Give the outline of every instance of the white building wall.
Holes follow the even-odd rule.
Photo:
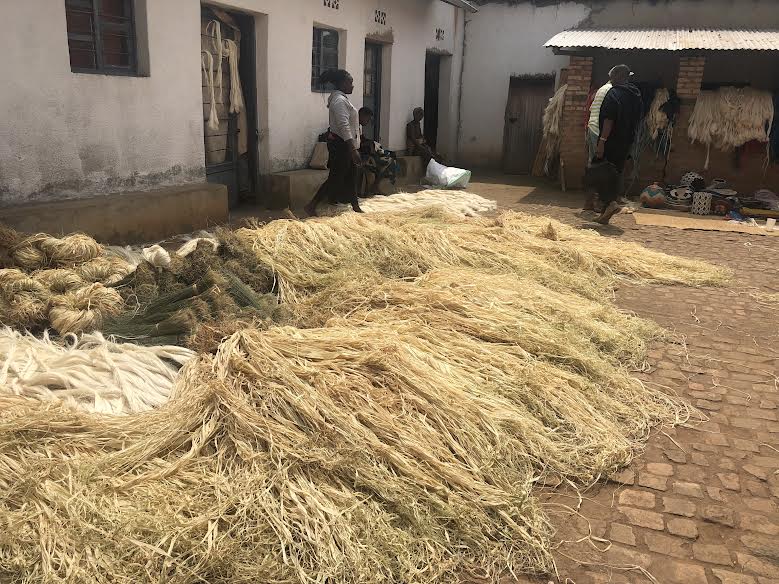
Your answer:
[[[106,193],[203,179],[204,159],[200,76],[199,6],[190,0],[148,0],[150,77],[127,77],[72,73],[69,61],[64,2],[52,0],[27,0],[15,3],[0,20],[0,41],[4,55],[0,62],[3,87],[0,93],[0,203],[5,204],[90,193]],[[190,28],[195,34],[177,34]]]
[[[0,36],[5,55],[0,64],[4,87],[0,95],[0,205],[56,198],[101,194],[205,180],[200,59],[200,4],[195,0],[135,0],[147,8],[149,75],[143,78],[72,73],[69,64],[64,2],[52,0],[28,0],[19,3],[0,20]],[[423,105],[425,52],[430,49],[459,59],[458,23],[462,24],[462,10],[437,0],[341,0],[339,10],[326,7],[322,0],[225,0],[213,4],[254,14],[257,31],[257,83],[260,171],[266,173],[306,167],[316,136],[327,128],[327,95],[310,91],[312,30],[315,24],[343,30],[341,63],[355,78],[354,104],[359,107],[362,100],[365,37],[385,42],[382,140],[390,149],[405,149],[405,127],[413,107]],[[457,111],[449,107],[439,122],[440,132],[450,137],[457,125]],[[441,83],[456,92],[460,85],[460,66],[448,67],[450,77]],[[374,22],[375,9],[387,12],[386,26]],[[436,40],[436,29],[444,30],[443,40]],[[454,149],[454,139],[448,138],[448,147]]]
[[[498,167],[502,166],[505,114],[511,76],[555,74],[568,63],[568,58],[556,56],[543,46],[554,34],[577,25],[589,15],[590,9],[582,3],[564,2],[555,5],[539,6],[527,2],[516,5],[498,3],[481,6],[478,13],[466,16],[464,55],[463,88],[461,107],[461,125],[458,142],[458,161],[463,165],[471,167]]]

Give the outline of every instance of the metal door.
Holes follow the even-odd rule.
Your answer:
[[[373,43],[365,43],[365,49],[364,72],[364,86],[363,105],[371,109],[374,114],[372,123],[369,127],[363,128],[364,135],[371,140],[380,142],[381,94],[381,73],[382,45]]]
[[[554,78],[534,79],[512,78],[506,110],[504,140],[504,171],[513,174],[530,174],[543,135],[543,115],[546,105],[554,93]]]

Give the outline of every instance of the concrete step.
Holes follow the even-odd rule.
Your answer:
[[[164,188],[141,192],[132,192],[77,199],[25,204],[0,209],[0,222],[19,231],[30,233],[44,232],[54,235],[82,232],[94,237],[99,242],[113,244],[128,244],[160,241],[176,234],[188,233],[226,223],[228,219],[228,193],[227,186],[203,182]]]
[[[327,178],[328,170],[306,169],[270,174],[270,186],[271,196],[269,206],[273,208],[288,208],[292,210],[300,210],[309,203],[314,195]]]

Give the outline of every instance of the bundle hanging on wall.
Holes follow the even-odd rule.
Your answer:
[[[704,168],[709,169],[710,150],[712,146],[724,151],[731,151],[751,141],[768,143],[774,116],[774,103],[770,92],[750,88],[723,87],[715,91],[702,91],[697,100],[696,105],[690,120],[688,135],[692,142],[699,142],[707,146],[707,156]]]

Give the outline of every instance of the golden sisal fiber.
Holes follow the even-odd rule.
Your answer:
[[[44,234],[36,234],[24,238],[15,245],[12,254],[14,261],[18,267],[30,271],[48,267],[72,267],[96,258],[103,253],[103,248],[91,237],[81,234],[74,234],[59,238]]]
[[[492,273],[510,272],[530,277],[558,291],[568,291],[591,298],[599,298],[617,277],[671,284],[708,285],[726,282],[729,272],[704,263],[673,257],[633,244],[602,237],[595,232],[576,229],[546,218],[511,212],[490,218],[464,219],[453,216],[436,207],[403,213],[374,215],[346,214],[337,218],[312,221],[276,221],[256,229],[239,229],[236,235],[253,246],[258,262],[273,271],[281,301],[294,303],[303,295],[364,275],[376,274],[392,279],[416,277],[438,267],[469,267]],[[548,238],[549,225],[553,226],[557,239]]]
[[[108,316],[116,316],[125,304],[121,295],[114,289],[95,283],[75,290],[53,298],[49,318],[52,328],[62,335],[70,333],[92,332],[101,329],[104,319]]]
[[[647,342],[663,333],[656,325],[620,311],[608,301],[616,278],[699,286],[725,282],[726,271],[624,244],[547,219],[511,213],[488,219],[463,220],[434,209],[396,214],[352,215],[306,222],[281,221],[237,232],[238,242],[220,238],[224,246],[252,247],[257,271],[270,268],[297,326],[236,327],[225,322],[226,334],[216,353],[190,361],[178,377],[171,400],[156,410],[123,417],[80,413],[59,404],[0,394],[0,582],[173,583],[449,584],[473,577],[495,582],[519,573],[552,571],[551,529],[533,493],[536,483],[555,478],[586,486],[631,462],[654,425],[683,423],[692,411],[684,403],[631,377],[630,370],[643,367]]]

